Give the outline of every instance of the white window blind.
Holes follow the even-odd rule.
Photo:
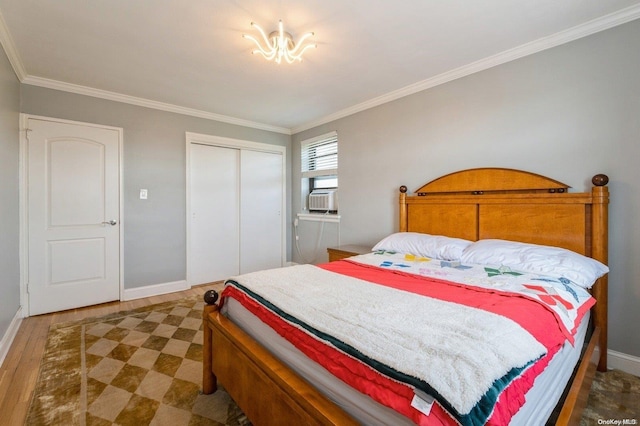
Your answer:
[[[301,170],[303,178],[311,178],[321,176],[337,175],[338,171],[338,143],[337,132],[331,132],[331,133],[319,136],[302,142],[301,147]]]

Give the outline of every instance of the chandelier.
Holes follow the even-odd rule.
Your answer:
[[[314,33],[310,32],[303,35],[297,43],[294,43],[291,34],[283,30],[283,24],[280,19],[278,26],[278,30],[272,32],[267,36],[260,26],[252,21],[251,26],[256,28],[261,36],[265,46],[257,39],[251,35],[243,34],[244,38],[251,40],[256,44],[257,49],[253,50],[252,54],[259,53],[268,60],[275,60],[276,63],[281,63],[283,59],[288,63],[292,63],[297,60],[301,62],[303,53],[310,48],[317,48],[316,44],[310,43],[304,44],[305,40],[314,35]]]

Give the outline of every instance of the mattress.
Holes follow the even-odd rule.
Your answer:
[[[350,387],[327,371],[321,366],[308,358],[300,351],[261,321],[234,299],[229,298],[224,305],[223,313],[268,350],[345,411],[362,424],[373,425],[409,425],[413,424],[409,419]],[[550,362],[545,370],[536,378],[534,386],[526,395],[526,402],[512,420],[511,425],[542,425],[548,418],[557,404],[579,358],[588,328],[589,314],[587,313],[583,318],[575,334],[575,344],[566,343]]]

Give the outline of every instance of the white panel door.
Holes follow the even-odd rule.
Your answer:
[[[28,228],[28,279],[29,313],[33,315],[102,303],[119,299],[120,287],[119,150],[121,133],[116,129],[30,118],[28,122],[27,168],[28,188],[27,192]]]
[[[283,169],[283,159],[282,154],[247,150],[241,150],[241,163],[240,242],[240,272],[245,273],[283,266],[283,224],[282,219],[284,174]]]
[[[236,149],[206,145],[190,144],[190,205],[189,284],[194,285],[217,281],[239,274],[239,165],[240,151]]]

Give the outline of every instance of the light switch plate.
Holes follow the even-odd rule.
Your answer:
[[[148,190],[146,189],[140,189],[140,199],[146,200],[148,197]]]

